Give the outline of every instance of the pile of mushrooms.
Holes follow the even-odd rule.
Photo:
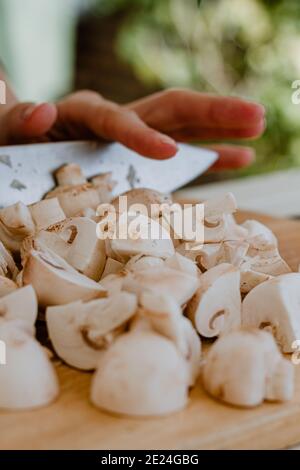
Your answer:
[[[293,364],[281,354],[292,352],[292,343],[300,337],[300,319],[298,312],[300,297],[300,274],[292,272],[280,255],[276,238],[267,227],[252,219],[238,226],[233,215],[237,208],[234,196],[229,194],[204,202],[204,217],[192,221],[203,226],[204,243],[177,233],[176,227],[171,222],[168,234],[161,206],[171,210],[172,198],[149,189],[134,189],[123,195],[127,197],[127,209],[122,208],[121,197],[112,198],[114,184],[110,174],[99,175],[88,182],[76,164],[61,167],[56,173],[57,187],[41,201],[29,206],[19,203],[0,210],[0,339],[6,343],[7,364],[0,366],[0,408],[8,409],[33,408],[47,405],[59,395],[58,382],[49,353],[35,338],[35,326],[37,315],[46,322],[49,337],[56,356],[71,367],[93,372],[90,397],[92,403],[103,410],[124,415],[141,416],[163,415],[183,409],[187,404],[191,387],[200,382],[210,395],[228,404],[245,407],[257,406],[265,400],[286,401],[293,396]],[[140,222],[129,238],[111,237],[102,240],[97,229],[107,224],[104,206],[109,203],[116,209],[118,229],[122,229],[124,215],[134,221],[137,216]],[[138,230],[143,224],[147,228],[150,220],[153,231],[150,238],[144,239]],[[133,205],[147,207],[148,219],[132,209]],[[207,338],[216,340],[203,355],[201,345]],[[193,215],[197,207],[183,208]],[[160,230],[164,237],[155,236]]]

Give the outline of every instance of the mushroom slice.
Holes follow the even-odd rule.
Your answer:
[[[51,198],[53,199],[43,200],[29,206],[30,211],[37,230],[45,229],[52,225],[62,221],[67,217],[61,207],[57,198]]]
[[[187,403],[188,396],[189,371],[186,362],[172,341],[160,335],[150,331],[140,331],[136,330],[120,336],[102,356],[99,362],[97,370],[93,377],[91,391],[91,401],[95,406],[107,411],[122,414],[136,416],[152,416],[165,415],[183,409]]]
[[[241,270],[241,282],[240,284],[241,294],[247,294],[253,289],[260,284],[269,280],[273,278],[271,275],[258,272],[257,272],[250,269],[248,270]]]
[[[96,281],[100,279],[106,261],[105,244],[103,240],[98,239],[96,232],[96,222],[85,217],[77,217],[68,219],[56,225],[49,227],[47,231],[43,230],[31,239],[25,239],[22,246],[21,255],[23,264],[25,263],[28,253],[33,248],[37,248],[41,245],[46,247],[54,252],[61,257],[74,268],[82,274]]]
[[[199,279],[184,272],[171,269],[167,267],[154,267],[146,270],[133,272],[123,277],[123,289],[127,291],[132,292],[140,296],[145,291],[151,292],[157,295],[168,295],[173,296],[174,300],[180,305],[184,305],[195,293],[199,285]]]
[[[19,271],[11,254],[5,247],[1,241],[0,242],[0,274],[1,276],[5,276],[11,278],[15,280],[19,272]]]
[[[46,199],[57,198],[59,202],[62,209],[67,217],[72,217],[79,213],[87,208],[91,208],[96,210],[100,202],[99,196],[97,191],[95,187],[90,183],[82,183],[84,184],[74,185],[59,186],[50,192],[46,195]]]
[[[93,185],[96,189],[98,193],[100,201],[100,203],[107,203],[111,201],[112,199],[112,193],[117,183],[117,182],[112,179],[112,172],[108,172],[106,173],[100,174],[90,179]]]
[[[217,219],[221,218],[225,214],[233,214],[237,209],[237,203],[235,198],[233,194],[229,192],[224,195],[218,196],[205,201],[204,202],[204,209],[205,219]]]
[[[38,310],[37,297],[33,288],[30,284],[28,286],[16,289],[8,293],[4,296],[0,298],[0,317],[5,319],[12,320],[18,319],[23,321],[33,328],[37,318]]]
[[[123,270],[124,268],[124,264],[112,258],[108,257],[106,260],[105,266],[101,277],[101,280],[105,278],[107,276],[111,274],[117,274]]]
[[[112,296],[120,292],[124,287],[125,277],[126,279],[127,274],[125,271],[121,271],[115,274],[109,274],[104,277],[100,282],[101,286],[107,291],[108,295],[108,296]]]
[[[59,390],[58,383],[55,371],[44,350],[40,345],[27,330],[26,326],[21,322],[17,321],[6,321],[2,320],[0,324],[0,337],[6,346],[6,365],[0,368],[0,408],[13,410],[22,409],[30,409],[45,406],[52,402],[57,397]]]
[[[209,270],[200,276],[200,286],[194,296],[188,304],[186,310],[187,315],[191,319],[199,333],[205,337],[211,338],[227,332],[236,326],[239,326],[241,322],[241,306],[240,283],[240,274],[239,269],[228,263],[223,263]]]
[[[278,242],[276,237],[273,233],[268,227],[261,223],[255,220],[248,220],[241,224],[241,227],[245,228],[247,231],[247,238],[251,239],[257,236],[259,236],[263,238],[266,243],[272,244],[277,246]]]
[[[0,210],[0,239],[8,250],[10,250],[14,253],[19,252],[22,241],[25,237],[33,235],[35,231],[35,225],[28,207],[19,201],[18,203]]]
[[[179,351],[189,364],[190,368],[190,381],[189,385],[193,385],[199,373],[201,354],[201,342],[189,319],[183,316],[179,306],[172,297],[161,295],[160,296],[145,292],[141,295],[140,302],[142,309],[142,315],[148,319],[153,329],[174,342]]]
[[[1,275],[0,276],[0,298],[16,290],[18,287],[16,283],[10,279],[7,278]]]
[[[93,369],[97,366],[100,356],[104,351],[124,329],[127,322],[134,315],[137,308],[137,303],[136,296],[125,292],[121,292],[110,298],[94,300],[87,303],[79,301],[63,306],[49,307],[46,312],[46,318],[49,335],[55,350],[59,357],[64,360],[67,364],[80,369],[88,370]]]
[[[243,329],[238,331],[233,331],[217,340],[207,354],[203,370],[203,385],[207,392],[216,398],[227,403],[243,407],[251,407],[259,405],[265,400],[274,401],[286,401],[292,398],[294,385],[292,364],[286,359],[282,357],[272,337],[269,333],[253,329]]]
[[[55,178],[56,176],[57,184],[60,186],[79,185],[86,183],[87,181],[84,175],[80,166],[76,164],[73,163],[64,165],[58,169],[55,173]]]
[[[125,217],[123,213],[124,217],[120,216],[115,232],[110,241],[110,247],[113,253],[115,253],[119,261],[127,261],[134,256],[140,254],[157,257],[166,258],[173,255],[175,252],[173,243],[169,233],[156,221],[144,215],[132,216],[128,213]]]
[[[163,267],[164,265],[164,261],[162,258],[140,254],[133,257],[129,260],[125,266],[126,270],[131,271],[138,271],[143,270],[154,267]]]
[[[118,213],[135,211],[139,207],[143,206],[143,214],[154,219],[159,218],[161,211],[162,207],[165,207],[165,204],[170,205],[172,204],[172,200],[170,196],[166,195],[154,190],[145,188],[136,188],[128,191],[113,199],[112,204],[115,208]]]
[[[177,252],[173,256],[166,259],[164,263],[166,267],[180,271],[195,277],[199,277],[200,272],[198,268],[194,262]]]
[[[23,273],[23,285],[32,284],[36,292],[40,306],[45,307],[53,305],[63,305],[80,299],[85,301],[106,296],[106,292],[98,283],[79,273],[61,258],[52,251],[48,249],[39,249],[39,251],[35,250],[31,251],[24,266]]]
[[[277,342],[285,353],[293,352],[292,344],[295,340],[300,338],[300,319],[299,314],[300,292],[300,274],[296,273],[292,273],[278,276],[259,285],[249,292],[243,301],[242,310],[242,325],[267,329],[273,333]]]

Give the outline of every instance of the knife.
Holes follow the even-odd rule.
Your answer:
[[[179,144],[179,149],[176,156],[167,160],[158,160],[142,157],[119,143],[103,144],[87,141],[52,143],[0,147],[0,206],[4,207],[20,201],[26,204],[30,204],[39,200],[50,190],[55,186],[53,172],[65,163],[75,163],[79,164],[87,178],[106,172],[112,172],[112,177],[117,183],[113,194],[119,194],[132,188],[147,187],[166,193],[170,193],[184,185],[206,171],[217,160],[217,154],[208,150],[185,144]]]

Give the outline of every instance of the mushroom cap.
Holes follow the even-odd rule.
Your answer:
[[[140,255],[136,255],[129,260],[125,265],[125,269],[131,271],[138,271],[143,270],[154,267],[163,267],[164,265],[164,261],[163,259],[158,257],[145,255],[143,254],[138,254]]]
[[[37,318],[38,312],[38,306],[36,293],[31,285],[27,285],[29,286],[19,288],[14,290],[6,295],[0,298],[0,318],[4,318],[6,320],[14,320],[18,319],[29,325],[29,327],[33,328]]]
[[[5,409],[30,409],[48,405],[58,396],[58,381],[54,369],[49,360],[44,350],[36,340],[27,332],[22,323],[13,321],[4,321],[0,323],[0,339],[5,342],[6,348],[6,365],[0,368],[0,408]]]
[[[85,177],[80,166],[76,164],[72,163],[68,164],[66,164],[60,167],[55,173],[56,180],[58,185],[61,186],[75,185],[79,185],[83,184],[87,182]]]
[[[216,398],[227,403],[244,407],[250,407],[259,405],[265,399],[272,401],[279,401],[290,399],[293,389],[293,368],[291,363],[282,357],[272,337],[269,333],[254,329],[243,329],[241,330],[233,331],[217,340],[208,352],[203,369],[203,384],[206,391]]]
[[[241,224],[241,227],[245,228],[247,231],[247,239],[250,239],[257,236],[261,236],[265,241],[269,243],[277,246],[278,242],[276,237],[270,229],[265,225],[255,220],[250,219]]]
[[[137,301],[135,296],[126,292],[121,292],[110,298],[94,300],[86,303],[79,301],[63,306],[49,307],[46,312],[46,318],[49,335],[53,346],[58,356],[68,364],[79,369],[88,370],[94,369],[97,366],[100,356],[122,330],[121,329],[135,313],[137,306]]]
[[[166,259],[164,263],[166,267],[180,271],[195,277],[198,278],[201,273],[200,272],[196,264],[196,263],[177,252],[172,256]]]
[[[99,196],[96,188],[90,183],[82,183],[84,184],[75,185],[57,186],[54,190],[50,192],[46,195],[45,199],[57,198],[67,218],[68,217],[72,217],[84,210],[84,209],[91,208],[96,210],[100,202]]]
[[[188,399],[188,391],[189,375],[186,362],[178,351],[175,345],[169,340],[160,335],[145,331],[134,331],[121,336],[115,342],[103,355],[99,361],[98,368],[92,380],[91,395],[91,400],[94,405],[109,412],[137,416],[151,416],[168,414],[183,409]]]
[[[145,291],[149,291],[158,295],[162,294],[173,296],[174,300],[180,305],[184,305],[195,293],[199,285],[199,279],[184,272],[166,267],[154,267],[146,270],[137,271],[130,273],[123,278],[123,289],[127,291],[132,292],[139,296]]]
[[[200,276],[200,286],[196,293],[187,306],[186,311],[187,315],[193,322],[198,332],[203,336],[208,338],[217,336],[228,331],[232,328],[240,325],[241,321],[241,306],[240,283],[240,273],[238,269],[232,265],[227,263],[223,263],[207,271]]]
[[[136,188],[128,191],[113,199],[112,204],[119,213],[123,211],[122,198],[126,197],[127,207],[126,211],[130,211],[131,206],[138,204],[145,206],[147,213],[148,217],[158,218],[160,214],[160,210],[159,206],[163,204],[171,205],[172,201],[171,197],[154,190],[146,188]]]
[[[36,292],[40,306],[45,307],[52,305],[63,305],[78,300],[89,300],[106,296],[106,291],[98,283],[79,273],[51,250],[41,249],[39,251],[33,250],[30,253],[25,264],[23,272],[23,285],[32,284]]]
[[[21,202],[15,204],[7,207],[0,210],[0,239],[3,243],[5,247],[15,253],[19,251],[22,240],[26,237],[34,234],[35,227],[29,208]]]
[[[242,310],[242,325],[260,328],[267,328],[273,333],[278,343],[284,352],[293,352],[292,342],[300,338],[300,320],[299,313],[300,291],[300,273],[291,273],[275,277],[274,278],[260,284],[249,292],[243,301]]]

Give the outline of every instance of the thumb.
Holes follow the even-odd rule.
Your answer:
[[[21,103],[16,105],[7,112],[3,118],[2,127],[2,131],[4,135],[4,140],[9,143],[16,143],[29,140],[32,138],[37,138],[42,136],[48,132],[56,121],[57,115],[57,110],[55,105],[50,103],[37,104],[29,103]]]

